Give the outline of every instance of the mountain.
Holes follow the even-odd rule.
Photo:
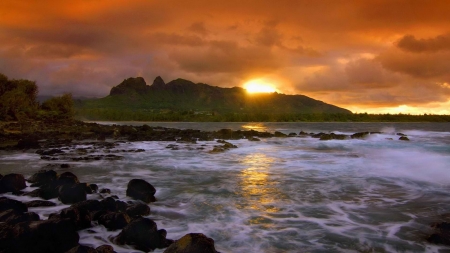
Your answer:
[[[182,79],[178,79],[165,83],[162,78],[158,76],[151,85],[147,85],[145,81],[142,77],[130,78],[126,79],[118,85],[112,88],[109,95],[103,98],[97,99],[91,99],[80,102],[76,107],[83,108],[118,109],[151,110],[193,111],[202,112],[229,113],[259,113],[270,114],[293,113],[342,113],[347,114],[352,112],[345,109],[313,99],[303,95],[288,95],[276,93],[270,93],[250,94],[244,89],[239,87],[225,88],[199,83],[194,83],[190,81]]]

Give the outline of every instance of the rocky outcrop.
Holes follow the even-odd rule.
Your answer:
[[[205,236],[204,234],[198,233],[191,233],[184,236],[169,246],[163,253],[218,253],[214,246],[214,240]]]
[[[18,192],[26,187],[25,179],[24,179],[23,175],[19,174],[11,173],[13,174],[8,174],[4,176],[0,179],[0,193],[12,192],[14,193]]]
[[[128,184],[126,192],[126,195],[135,199],[144,201],[144,202],[148,203],[156,201],[156,199],[154,196],[156,189],[149,183],[144,180],[140,179],[132,179]]]
[[[111,95],[124,95],[132,93],[144,93],[148,90],[149,86],[147,86],[145,80],[141,77],[138,77],[134,78],[129,78],[124,80],[123,82],[116,86],[111,89],[110,94]]]

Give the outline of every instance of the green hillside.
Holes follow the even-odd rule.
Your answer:
[[[130,113],[144,115],[177,113],[181,115],[196,115],[247,114],[263,114],[267,115],[282,114],[314,114],[321,113],[352,114],[348,110],[301,95],[289,95],[274,93],[248,94],[245,89],[239,87],[223,88],[200,83],[195,83],[182,79],[176,79],[166,84],[159,76],[148,86],[142,77],[129,78],[111,89],[110,94],[104,98],[84,100],[76,102],[76,108],[80,115],[92,119],[119,120],[121,116]],[[130,119],[126,120],[140,120],[138,119]]]

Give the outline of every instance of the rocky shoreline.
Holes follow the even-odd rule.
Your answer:
[[[204,131],[188,129],[183,130],[163,127],[103,125],[78,121],[68,123],[50,124],[45,126],[35,123],[30,128],[35,130],[22,131],[16,123],[2,124],[0,130],[0,139],[3,144],[0,148],[5,151],[32,149],[44,160],[51,161],[58,160],[58,164],[51,164],[27,179],[21,174],[0,175],[0,252],[99,252],[103,253],[114,252],[114,245],[128,245],[137,250],[148,252],[158,248],[166,248],[165,252],[197,252],[202,253],[217,252],[214,246],[214,240],[198,233],[190,233],[177,240],[167,239],[167,232],[163,229],[159,229],[154,221],[150,219],[150,203],[156,201],[154,195],[156,190],[150,183],[140,179],[133,179],[128,183],[126,193],[133,201],[122,201],[108,189],[101,189],[93,182],[85,183],[79,182],[77,176],[70,172],[56,173],[52,166],[62,169],[71,167],[66,161],[115,160],[122,159],[121,153],[146,151],[141,149],[118,149],[120,143],[134,141],[164,141],[171,142],[165,148],[179,150],[181,144],[197,144],[197,141],[215,141],[215,145],[208,152],[212,154],[223,152],[231,148],[238,148],[230,140],[246,139],[250,141],[259,141],[263,138],[277,137],[282,138],[317,138],[323,141],[331,140],[362,139],[380,132],[361,132],[350,135],[330,133],[309,133],[303,132],[286,134],[279,132],[270,133],[251,130],[247,131],[224,129],[217,131]],[[94,227],[103,226],[109,230],[121,230],[117,236],[109,238],[110,242],[95,249],[78,243],[79,236],[77,231]],[[433,233],[426,239],[431,243],[450,245],[450,223],[444,221],[432,225]],[[52,199],[58,199],[61,203],[71,206],[49,215],[47,220],[41,220],[38,214],[30,212],[28,208],[56,206]],[[23,203],[1,195],[5,193],[42,199]],[[408,141],[408,136],[397,132],[397,140]],[[204,149],[212,146],[197,145],[195,149]],[[23,191],[28,187],[38,187],[30,191]],[[80,148],[80,142],[86,147]],[[96,195],[94,200],[89,195]]]

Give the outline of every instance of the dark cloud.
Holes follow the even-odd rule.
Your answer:
[[[450,50],[450,33],[445,35],[440,35],[434,38],[426,39],[417,39],[412,35],[405,35],[396,45],[403,50],[411,52],[419,53],[424,52],[435,52],[443,50]]]
[[[209,32],[206,28],[204,23],[202,22],[196,22],[192,24],[188,27],[189,32],[190,31],[204,36],[205,35],[209,34]]]

